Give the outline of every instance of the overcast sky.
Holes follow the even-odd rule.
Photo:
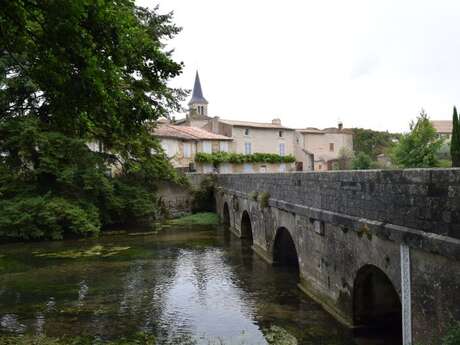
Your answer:
[[[209,115],[223,118],[264,122],[278,116],[284,125],[298,128],[335,126],[340,119],[346,127],[363,127],[381,130],[406,131],[410,120],[415,118],[423,106],[432,119],[450,119],[453,105],[460,106],[460,0],[234,0],[230,1],[218,0],[137,0],[139,5],[152,7],[159,3],[161,12],[174,11],[175,22],[184,29],[168,46],[175,49],[174,58],[185,63],[184,74],[172,82],[173,86],[192,89],[195,71],[199,69],[204,95],[209,102]]]

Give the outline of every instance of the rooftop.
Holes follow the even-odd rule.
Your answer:
[[[193,88],[192,97],[190,101],[189,100],[189,105],[198,103],[199,104],[208,104],[208,101],[204,98],[201,85],[199,76],[198,71],[196,73],[194,86]]]
[[[341,129],[334,127],[333,127],[322,129],[315,128],[311,127],[307,127],[309,128],[295,130],[301,133],[312,134],[322,134],[331,133],[344,134],[348,134],[352,135],[354,133],[353,132],[351,128],[345,128]]]
[[[431,122],[433,126],[438,133],[449,134],[453,133],[452,132],[453,125],[451,120],[433,120]]]
[[[289,127],[282,126],[280,122],[276,123],[271,122],[269,123],[250,122],[248,121],[239,121],[233,120],[219,119],[219,122],[230,125],[240,127],[262,128],[271,129],[277,129],[294,130],[291,128],[287,128]]]
[[[222,135],[212,133],[200,128],[195,127],[183,126],[178,126],[167,124],[161,124],[156,128],[154,130],[154,135],[158,137],[173,138],[187,140],[226,140],[230,141],[232,138]]]

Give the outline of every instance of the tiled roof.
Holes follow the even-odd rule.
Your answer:
[[[239,121],[231,120],[219,119],[219,122],[230,125],[240,127],[262,128],[273,129],[277,129],[294,130],[291,128],[285,127],[279,124],[267,123],[252,122],[244,121]]]
[[[183,126],[178,126],[167,124],[160,124],[154,131],[154,135],[160,137],[165,137],[189,140],[232,140],[232,138],[225,136],[209,132],[203,129],[195,127]]]
[[[451,120],[435,120],[431,122],[436,131],[439,133],[451,134],[452,132],[453,125]]]
[[[297,129],[297,131],[301,133],[314,134],[322,134],[331,133],[344,134],[348,134],[352,135],[353,133],[352,129],[348,128],[339,129],[335,127],[320,129],[309,127],[310,128],[301,129]]]

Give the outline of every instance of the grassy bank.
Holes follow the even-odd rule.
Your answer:
[[[185,216],[180,218],[170,220],[166,223],[173,225],[215,225],[219,223],[219,219],[217,214],[216,213],[208,212],[200,212],[202,213],[197,213]]]

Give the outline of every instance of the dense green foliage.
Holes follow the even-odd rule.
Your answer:
[[[295,157],[291,155],[282,156],[277,154],[263,153],[243,154],[224,152],[211,153],[213,154],[205,153],[197,153],[195,157],[195,161],[199,163],[208,163],[217,166],[222,163],[232,163],[236,164],[251,163],[291,163],[295,162]]]
[[[442,345],[460,345],[460,323],[456,322],[449,330],[442,340]]]
[[[201,182],[199,187],[194,189],[192,192],[193,197],[192,204],[192,212],[215,212],[215,198],[214,194],[215,188],[215,178],[212,176],[206,178]]]
[[[363,170],[370,169],[372,166],[372,160],[370,156],[363,152],[358,152],[355,156],[352,161],[352,169],[357,170]]]
[[[395,147],[393,151],[393,159],[395,164],[403,168],[439,167],[439,162],[436,155],[442,144],[442,139],[438,138],[437,134],[430,121],[427,114],[422,110],[416,122],[411,122],[410,127],[410,133],[404,134],[401,138],[399,142]]]
[[[150,133],[156,119],[178,108],[183,92],[169,88],[166,83],[181,72],[182,65],[173,61],[163,42],[178,33],[179,29],[171,23],[171,14],[161,16],[158,12],[136,7],[133,0],[73,1],[57,0],[53,1],[19,0],[3,2],[0,8],[0,153],[0,238],[57,239],[67,234],[79,235],[97,233],[101,227],[116,223],[147,221],[154,217],[156,205],[155,182],[159,179],[173,179],[175,175],[158,142]],[[102,149],[89,149],[88,143],[94,143]]]
[[[400,135],[392,133],[386,132],[375,131],[367,129],[357,128],[353,128],[353,147],[355,154],[362,152],[371,158],[371,160],[375,160],[379,154],[386,153],[393,147],[396,140],[399,139]]]
[[[460,125],[459,121],[456,107],[454,107],[453,112],[453,126],[450,150],[452,161],[452,166],[455,167],[460,167]]]

